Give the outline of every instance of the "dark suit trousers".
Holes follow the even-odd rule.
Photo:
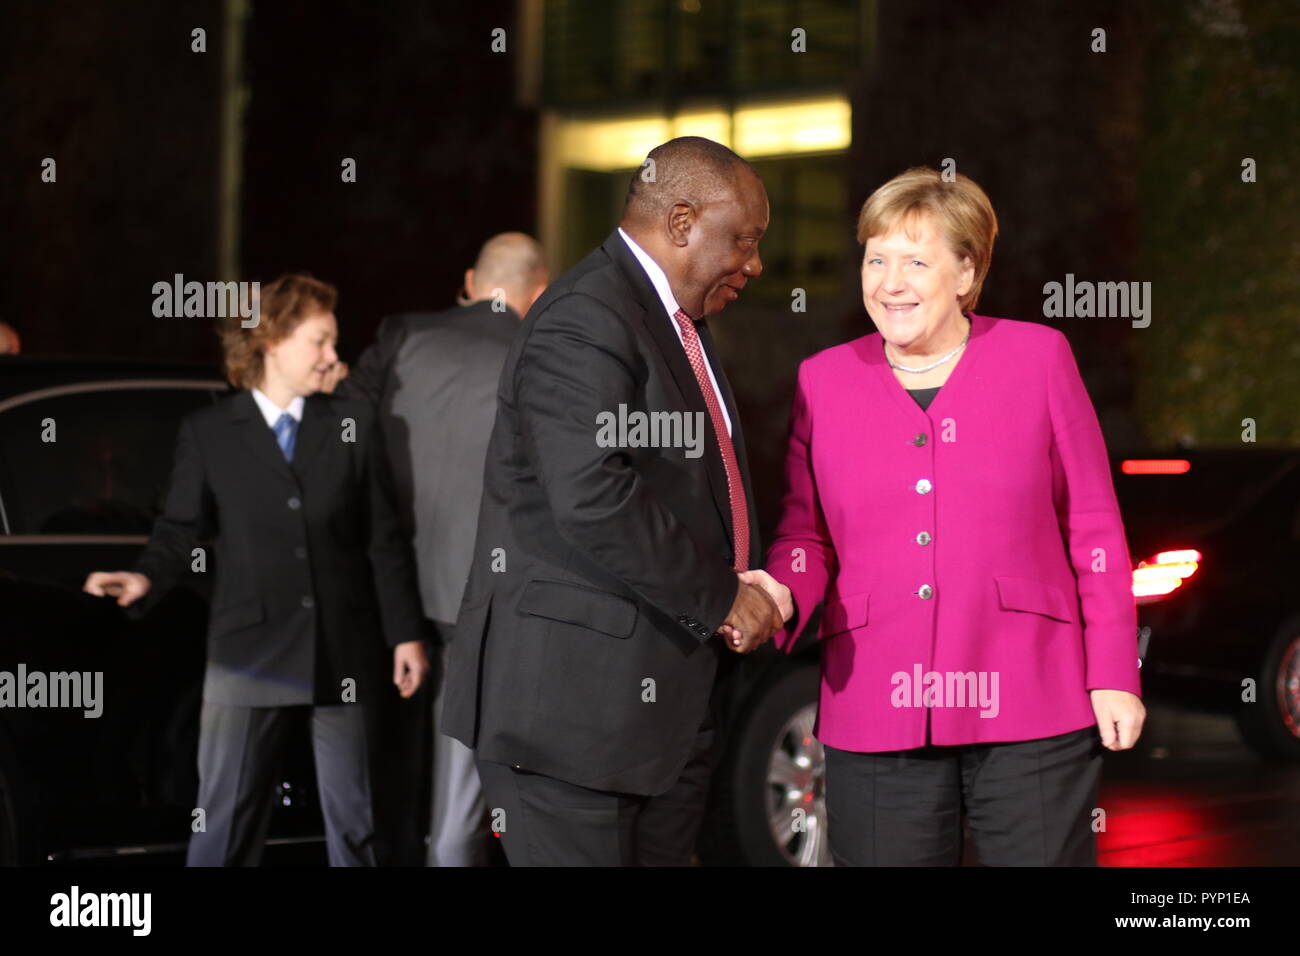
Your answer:
[[[198,806],[206,812],[206,830],[191,835],[187,857],[187,866],[255,866],[259,863],[273,806],[275,779],[279,758],[289,732],[309,716],[321,808],[325,823],[328,855],[330,866],[377,866],[375,827],[364,715],[360,705],[244,708],[203,702],[200,721]]]
[[[477,761],[491,824],[499,834],[511,866],[688,866],[704,816],[710,779],[716,755],[716,735],[712,717],[707,717],[698,732],[691,755],[676,783],[663,794],[649,796],[594,790],[549,777],[481,759]]]
[[[957,866],[963,853],[962,810],[966,815],[979,866],[1096,866],[1096,838],[1092,826],[1104,751],[1096,725],[1066,734],[1020,742],[924,747],[910,750],[875,753],[851,752],[825,746],[828,844],[836,866]]]

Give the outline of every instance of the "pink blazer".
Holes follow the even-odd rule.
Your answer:
[[[971,338],[947,381],[924,412],[894,377],[877,332],[819,353],[801,363],[792,413],[783,513],[767,561],[767,571],[793,591],[797,614],[775,640],[787,652],[810,611],[825,601],[820,628],[822,675],[816,735],[824,744],[851,751],[891,751],[924,746],[1026,740],[1067,733],[1095,723],[1088,690],[1106,687],[1140,693],[1130,559],[1099,423],[1065,336],[1045,325],[972,314]]]

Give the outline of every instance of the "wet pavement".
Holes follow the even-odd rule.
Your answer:
[[[1147,866],[1294,866],[1300,863],[1300,765],[1264,761],[1243,744],[1231,717],[1183,711],[1165,705],[1149,704],[1148,719],[1139,745],[1130,752],[1107,755],[1099,803],[1107,813],[1106,831],[1099,834],[1099,864],[1110,867]]]

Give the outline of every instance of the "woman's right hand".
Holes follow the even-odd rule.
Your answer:
[[[133,603],[147,594],[151,586],[149,578],[141,574],[125,571],[114,572],[92,572],[87,578],[83,586],[83,591],[98,596],[116,596],[118,605],[124,607]]]

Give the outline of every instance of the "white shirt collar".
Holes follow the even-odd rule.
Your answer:
[[[676,327],[676,313],[680,308],[674,296],[665,273],[662,269],[622,228],[618,227],[619,233],[645,271],[660,298],[665,309]]]
[[[660,266],[625,232],[619,226],[618,231],[646,273],[659,296],[669,317],[670,323],[679,341],[685,345],[683,329],[675,317],[680,308],[671,290],[666,275]],[[702,351],[701,355],[713,390],[724,418],[728,432],[732,434],[732,423],[715,373],[706,353]]]
[[[281,409],[259,389],[252,388],[252,395],[268,426],[273,428],[281,415],[287,411],[297,422],[301,423],[305,402],[304,396],[296,396],[290,403],[287,409]]]

